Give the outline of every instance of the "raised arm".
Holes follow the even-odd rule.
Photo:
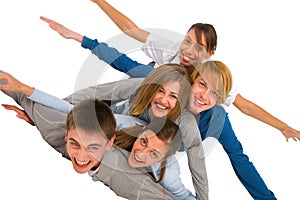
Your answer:
[[[5,90],[13,92],[19,92],[23,93],[28,96],[32,95],[33,91],[34,93],[34,88],[27,85],[21,82],[14,77],[8,73],[1,71],[0,72],[0,80],[4,81],[3,82],[3,84],[0,84],[0,90]]]
[[[80,43],[82,43],[82,40],[83,36],[78,33],[71,30],[67,28],[61,24],[57,22],[42,16],[39,18],[47,23],[48,23],[49,27],[61,35],[63,38],[68,39],[72,39]]]
[[[145,42],[147,38],[150,33],[142,29],[141,29],[132,21],[126,16],[122,13],[117,10],[104,0],[92,0],[92,2],[96,3],[108,16],[124,33],[133,38],[143,43]]]
[[[69,102],[74,105],[86,99],[95,99],[111,101],[115,102],[115,103],[126,100],[132,96],[140,86],[143,80],[143,78],[133,78],[131,79],[127,79],[111,82],[101,84],[93,86],[88,87],[77,91],[65,98],[65,100]]]
[[[289,137],[296,141],[300,139],[300,131],[298,131],[292,128],[285,123],[280,120],[269,113],[265,110],[254,103],[246,99],[239,94],[238,94],[235,99],[233,103],[241,112],[271,126],[279,130],[283,134],[287,141],[288,141]]]
[[[116,49],[107,45],[106,43],[101,42],[99,43],[97,39],[93,40],[89,38],[67,28],[61,24],[55,21],[42,16],[39,18],[48,23],[49,27],[58,33],[64,38],[68,39],[72,39],[80,43],[82,47],[91,50],[93,54],[117,70],[125,73],[131,77],[137,78],[138,77],[144,77],[150,73],[153,69],[153,66],[145,65],[135,61],[130,58],[125,54],[121,53]]]
[[[46,106],[67,114],[72,108],[73,106],[69,103],[68,102],[58,98],[54,96],[39,90],[33,87],[31,87],[21,82],[14,77],[8,73],[2,72],[0,72],[0,80],[6,81],[5,82],[5,84],[1,84],[0,87],[1,90],[4,90],[12,92],[17,92],[25,94],[30,100],[37,102]]]

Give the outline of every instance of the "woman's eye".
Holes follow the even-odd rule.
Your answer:
[[[146,138],[141,138],[140,143],[141,141],[141,145],[145,146],[147,143],[145,139]]]
[[[176,99],[179,98],[175,95],[171,95],[172,98]]]
[[[157,158],[158,156],[157,152],[153,151],[151,153],[151,157],[153,158]]]
[[[203,47],[199,44],[197,44],[196,47],[197,51],[201,52],[202,50],[203,52]]]
[[[161,93],[164,93],[164,90],[163,89],[159,89],[160,94]]]
[[[184,40],[186,44],[190,44],[191,42],[191,40],[187,38],[184,39],[186,40]]]

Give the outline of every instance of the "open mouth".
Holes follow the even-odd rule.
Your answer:
[[[195,99],[195,104],[200,107],[204,106],[205,105],[207,104],[201,101],[201,100],[196,97],[194,97]]]
[[[183,53],[182,52],[181,57],[184,62],[186,62],[190,63],[194,61],[194,58],[187,56]]]
[[[76,165],[80,167],[84,167],[89,166],[87,165],[91,162],[89,161],[78,161],[76,158],[74,159],[76,164],[78,164]]]
[[[140,159],[136,153],[134,153],[133,156],[134,161],[138,163],[144,163],[143,159],[142,161],[141,158]]]
[[[160,110],[164,112],[169,108],[160,104],[155,104],[159,111]]]

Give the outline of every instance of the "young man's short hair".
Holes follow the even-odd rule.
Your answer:
[[[71,130],[76,128],[80,128],[88,132],[98,132],[106,136],[109,141],[115,134],[116,122],[112,111],[107,104],[102,101],[91,99],[87,100],[83,101],[74,106],[72,110],[68,114],[67,118],[66,125],[67,130]]]

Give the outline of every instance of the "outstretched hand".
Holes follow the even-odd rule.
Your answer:
[[[40,16],[40,19],[48,23],[49,27],[61,35],[63,38],[68,39],[73,39],[81,43],[82,41],[82,36],[79,34],[67,28],[61,24],[55,21],[42,16]]]
[[[19,108],[15,106],[6,104],[2,104],[3,107],[8,110],[12,110],[16,112],[17,113],[16,116],[21,119],[25,121],[34,126],[35,126],[34,122],[33,122],[24,110],[22,110]]]
[[[34,89],[33,88],[28,86],[24,84],[8,73],[4,72],[0,72],[0,80],[4,81],[4,84],[0,84],[0,88],[1,90],[5,90],[15,92],[21,92],[28,96],[29,96],[33,93]]]
[[[286,141],[290,140],[288,139],[291,138],[295,141],[300,141],[300,131],[298,131],[294,129],[287,125],[286,125],[284,129],[281,131],[284,136],[286,139]]]

